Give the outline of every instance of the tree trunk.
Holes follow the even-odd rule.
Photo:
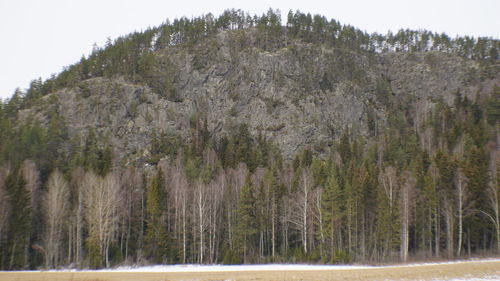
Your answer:
[[[497,253],[500,252],[500,222],[499,217],[497,212],[496,221],[496,226],[497,243]]]
[[[324,254],[325,242],[325,238],[323,226],[323,219],[321,207],[321,193],[316,193],[318,194],[316,198],[316,204],[318,215],[318,220],[320,236],[321,241],[320,250],[320,254],[323,259]]]
[[[82,217],[83,201],[83,197],[82,192],[83,191],[79,190],[78,203],[78,205],[76,217],[76,263],[78,267],[80,267],[82,250]]]
[[[271,225],[272,229],[271,232],[271,236],[272,242],[271,240],[272,248],[272,259],[274,263],[275,253],[275,249],[276,247],[275,242],[276,237],[275,236],[275,224],[276,208],[274,200],[275,200],[273,195],[272,201],[273,199],[272,206],[272,210]]]
[[[429,234],[428,241],[428,256],[431,257],[432,257],[433,253],[432,244],[433,240],[432,233],[432,209],[430,206],[428,212],[428,236]]]
[[[446,241],[447,257],[450,258],[453,256],[453,217],[452,208],[451,206],[447,206],[445,211],[445,215],[446,235]],[[448,205],[451,205],[451,202],[447,202]]]
[[[458,236],[457,251],[457,255],[459,258],[461,254],[462,242],[462,237],[463,227],[462,223],[463,219],[462,200],[462,198],[459,194],[459,199],[458,222]]]
[[[200,263],[203,263],[203,250],[204,246],[203,233],[203,213],[201,203],[201,193],[200,191],[199,200],[199,227],[200,243],[200,247],[199,251],[200,257]]]
[[[460,257],[463,240],[463,215],[465,202],[467,199],[466,185],[467,185],[462,169],[458,170],[457,178],[458,208],[458,233],[457,252],[457,256]]]
[[[17,240],[16,238],[12,246],[10,261],[9,265],[9,269],[12,269],[14,264],[15,251],[16,251]]]
[[[304,180],[304,200],[303,205],[304,203],[303,210],[303,243],[304,251],[307,255],[308,249],[307,244],[308,222],[307,218],[308,202],[308,184],[307,180]]]
[[[440,226],[439,215],[437,207],[436,206],[435,213],[435,252],[435,256],[439,258],[440,252],[439,253],[440,248]]]
[[[72,223],[69,223],[68,230],[68,261],[71,261],[72,253],[73,239],[73,235],[72,231],[73,227],[72,228]]]
[[[186,250],[187,246],[186,235],[186,199],[184,194],[182,207],[183,219],[182,217],[183,223],[182,221],[183,227],[182,237],[183,243],[183,263],[186,263]]]

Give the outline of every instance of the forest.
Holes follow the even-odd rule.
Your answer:
[[[391,111],[386,124],[380,126],[370,114],[366,121],[370,136],[362,136],[350,131],[347,124],[339,139],[321,154],[312,147],[302,147],[291,160],[284,158],[277,143],[251,131],[243,122],[227,135],[215,135],[209,131],[203,112],[194,113],[189,121],[189,140],[171,132],[152,132],[148,143],[152,156],[140,165],[122,165],[112,144],[102,145],[93,129],[80,140],[68,134],[68,124],[57,110],[49,110],[47,124],[34,118],[24,123],[17,123],[17,114],[58,89],[78,87],[78,82],[95,77],[123,76],[135,83],[147,85],[166,99],[176,99],[175,81],[158,77],[154,53],[167,48],[189,49],[221,32],[254,32],[255,40],[246,45],[267,50],[283,48],[293,40],[372,53],[395,52],[444,52],[479,61],[483,79],[498,77],[498,39],[461,37],[452,39],[445,35],[422,31],[402,30],[395,34],[370,34],[322,17],[290,11],[284,26],[278,10],[252,17],[238,10],[228,10],[218,18],[208,15],[191,19],[183,18],[111,41],[103,48],[96,47],[91,55],[45,81],[34,80],[26,91],[17,90],[11,99],[0,103],[0,270],[74,267],[79,268],[100,268],[128,264],[157,264],[326,263],[376,263],[498,255],[500,248],[500,87],[493,87],[489,96],[473,100],[456,91],[452,104],[437,99],[435,107],[422,116],[415,116],[416,104],[406,100],[393,100],[386,105]]]

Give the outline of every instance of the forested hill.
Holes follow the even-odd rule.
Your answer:
[[[367,33],[317,15],[289,12],[285,20],[273,9],[259,17],[231,9],[215,19],[211,14],[191,19],[183,18],[113,40],[46,81],[34,80],[26,91],[17,90],[11,99],[0,103],[0,270],[68,267],[95,268],[129,264],[166,263],[243,263],[298,262],[318,263],[385,262],[497,255],[500,247],[500,147],[500,41],[492,38],[456,37],[424,31],[402,30],[384,35]]]

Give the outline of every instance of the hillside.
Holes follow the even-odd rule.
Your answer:
[[[491,38],[454,38],[426,31],[402,30],[395,34],[369,34],[326,18],[290,12],[284,26],[279,14],[271,10],[260,17],[232,10],[215,19],[211,14],[189,20],[185,18],[114,40],[47,81],[34,80],[27,92],[18,92],[0,107],[0,269],[55,267],[63,265],[99,267],[122,263],[254,263],[276,261],[350,262],[355,261],[387,261],[493,253],[500,247],[498,165],[500,136],[500,80],[499,41]],[[103,215],[98,209],[113,210]]]

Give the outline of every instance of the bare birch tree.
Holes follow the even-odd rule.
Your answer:
[[[65,228],[66,217],[69,207],[69,191],[68,184],[60,171],[56,169],[50,176],[47,186],[47,189],[43,197],[43,209],[45,212],[46,228],[44,233],[45,257],[45,263],[47,268],[58,268],[61,259],[60,256],[61,252],[63,232]]]
[[[208,215],[209,207],[209,194],[207,186],[200,181],[196,182],[196,188],[194,192],[195,215],[196,223],[198,234],[199,247],[198,258],[199,258],[198,263],[204,263],[205,243],[205,235],[206,229],[208,225],[209,219]]]
[[[209,262],[212,263],[216,262],[218,258],[218,245],[220,235],[222,231],[220,228],[222,224],[223,210],[223,194],[225,193],[226,185],[226,180],[225,173],[221,172],[209,186],[209,253]]]
[[[120,186],[118,178],[114,173],[108,174],[105,178],[99,177],[89,171],[84,178],[84,182],[86,189],[84,204],[86,209],[85,216],[88,227],[89,235],[88,239],[94,253],[97,256],[94,265],[98,266],[103,262],[101,258],[104,258],[105,266],[109,268],[109,249],[110,245],[113,240],[117,227],[119,216],[117,209],[119,202],[119,190]]]
[[[170,175],[173,192],[172,200],[174,205],[174,227],[174,236],[182,245],[182,263],[186,263],[187,259],[187,246],[188,242],[187,239],[188,213],[187,215],[188,207],[188,181],[183,171],[180,159],[181,156],[179,154],[175,165],[170,166]]]
[[[406,262],[408,257],[409,243],[410,240],[409,231],[411,215],[411,210],[413,209],[414,195],[414,191],[416,183],[415,179],[409,171],[402,172],[402,177],[404,182],[401,188],[400,201],[401,205],[400,209],[401,221],[401,233],[400,254],[402,261]]]
[[[314,212],[313,212],[318,226],[318,230],[320,242],[320,251],[321,257],[323,257],[326,244],[325,234],[323,212],[322,203],[323,189],[316,189],[313,196],[314,202],[314,207],[315,205]]]
[[[83,211],[84,207],[83,204],[84,194],[86,189],[83,180],[85,176],[85,172],[83,168],[79,167],[72,172],[70,186],[71,190],[70,193],[74,197],[73,200],[72,208],[69,212],[68,227],[68,263],[74,262],[78,266],[80,266],[83,258],[83,236],[84,222]]]
[[[287,254],[289,246],[289,231],[291,227],[291,206],[289,206],[289,198],[284,196],[281,200],[283,207],[280,213],[282,228],[281,234],[283,242],[282,243],[282,253]],[[289,167],[280,172],[280,181],[284,183],[285,190],[286,194],[291,194],[293,183],[293,170]]]
[[[457,199],[457,203],[458,231],[457,236],[458,234],[457,249],[457,256],[461,256],[461,251],[463,240],[463,219],[466,214],[468,207],[468,203],[469,193],[467,189],[467,178],[466,178],[462,168],[458,168],[456,175],[456,184],[455,184],[457,195],[456,193]]]
[[[309,217],[311,209],[311,204],[313,203],[312,192],[313,184],[310,170],[306,169],[302,169],[301,172],[299,189],[298,190],[294,197],[292,197],[289,203],[294,207],[291,210],[290,223],[299,231],[301,238],[304,253],[308,254],[309,244],[308,238],[310,229],[311,222]]]

